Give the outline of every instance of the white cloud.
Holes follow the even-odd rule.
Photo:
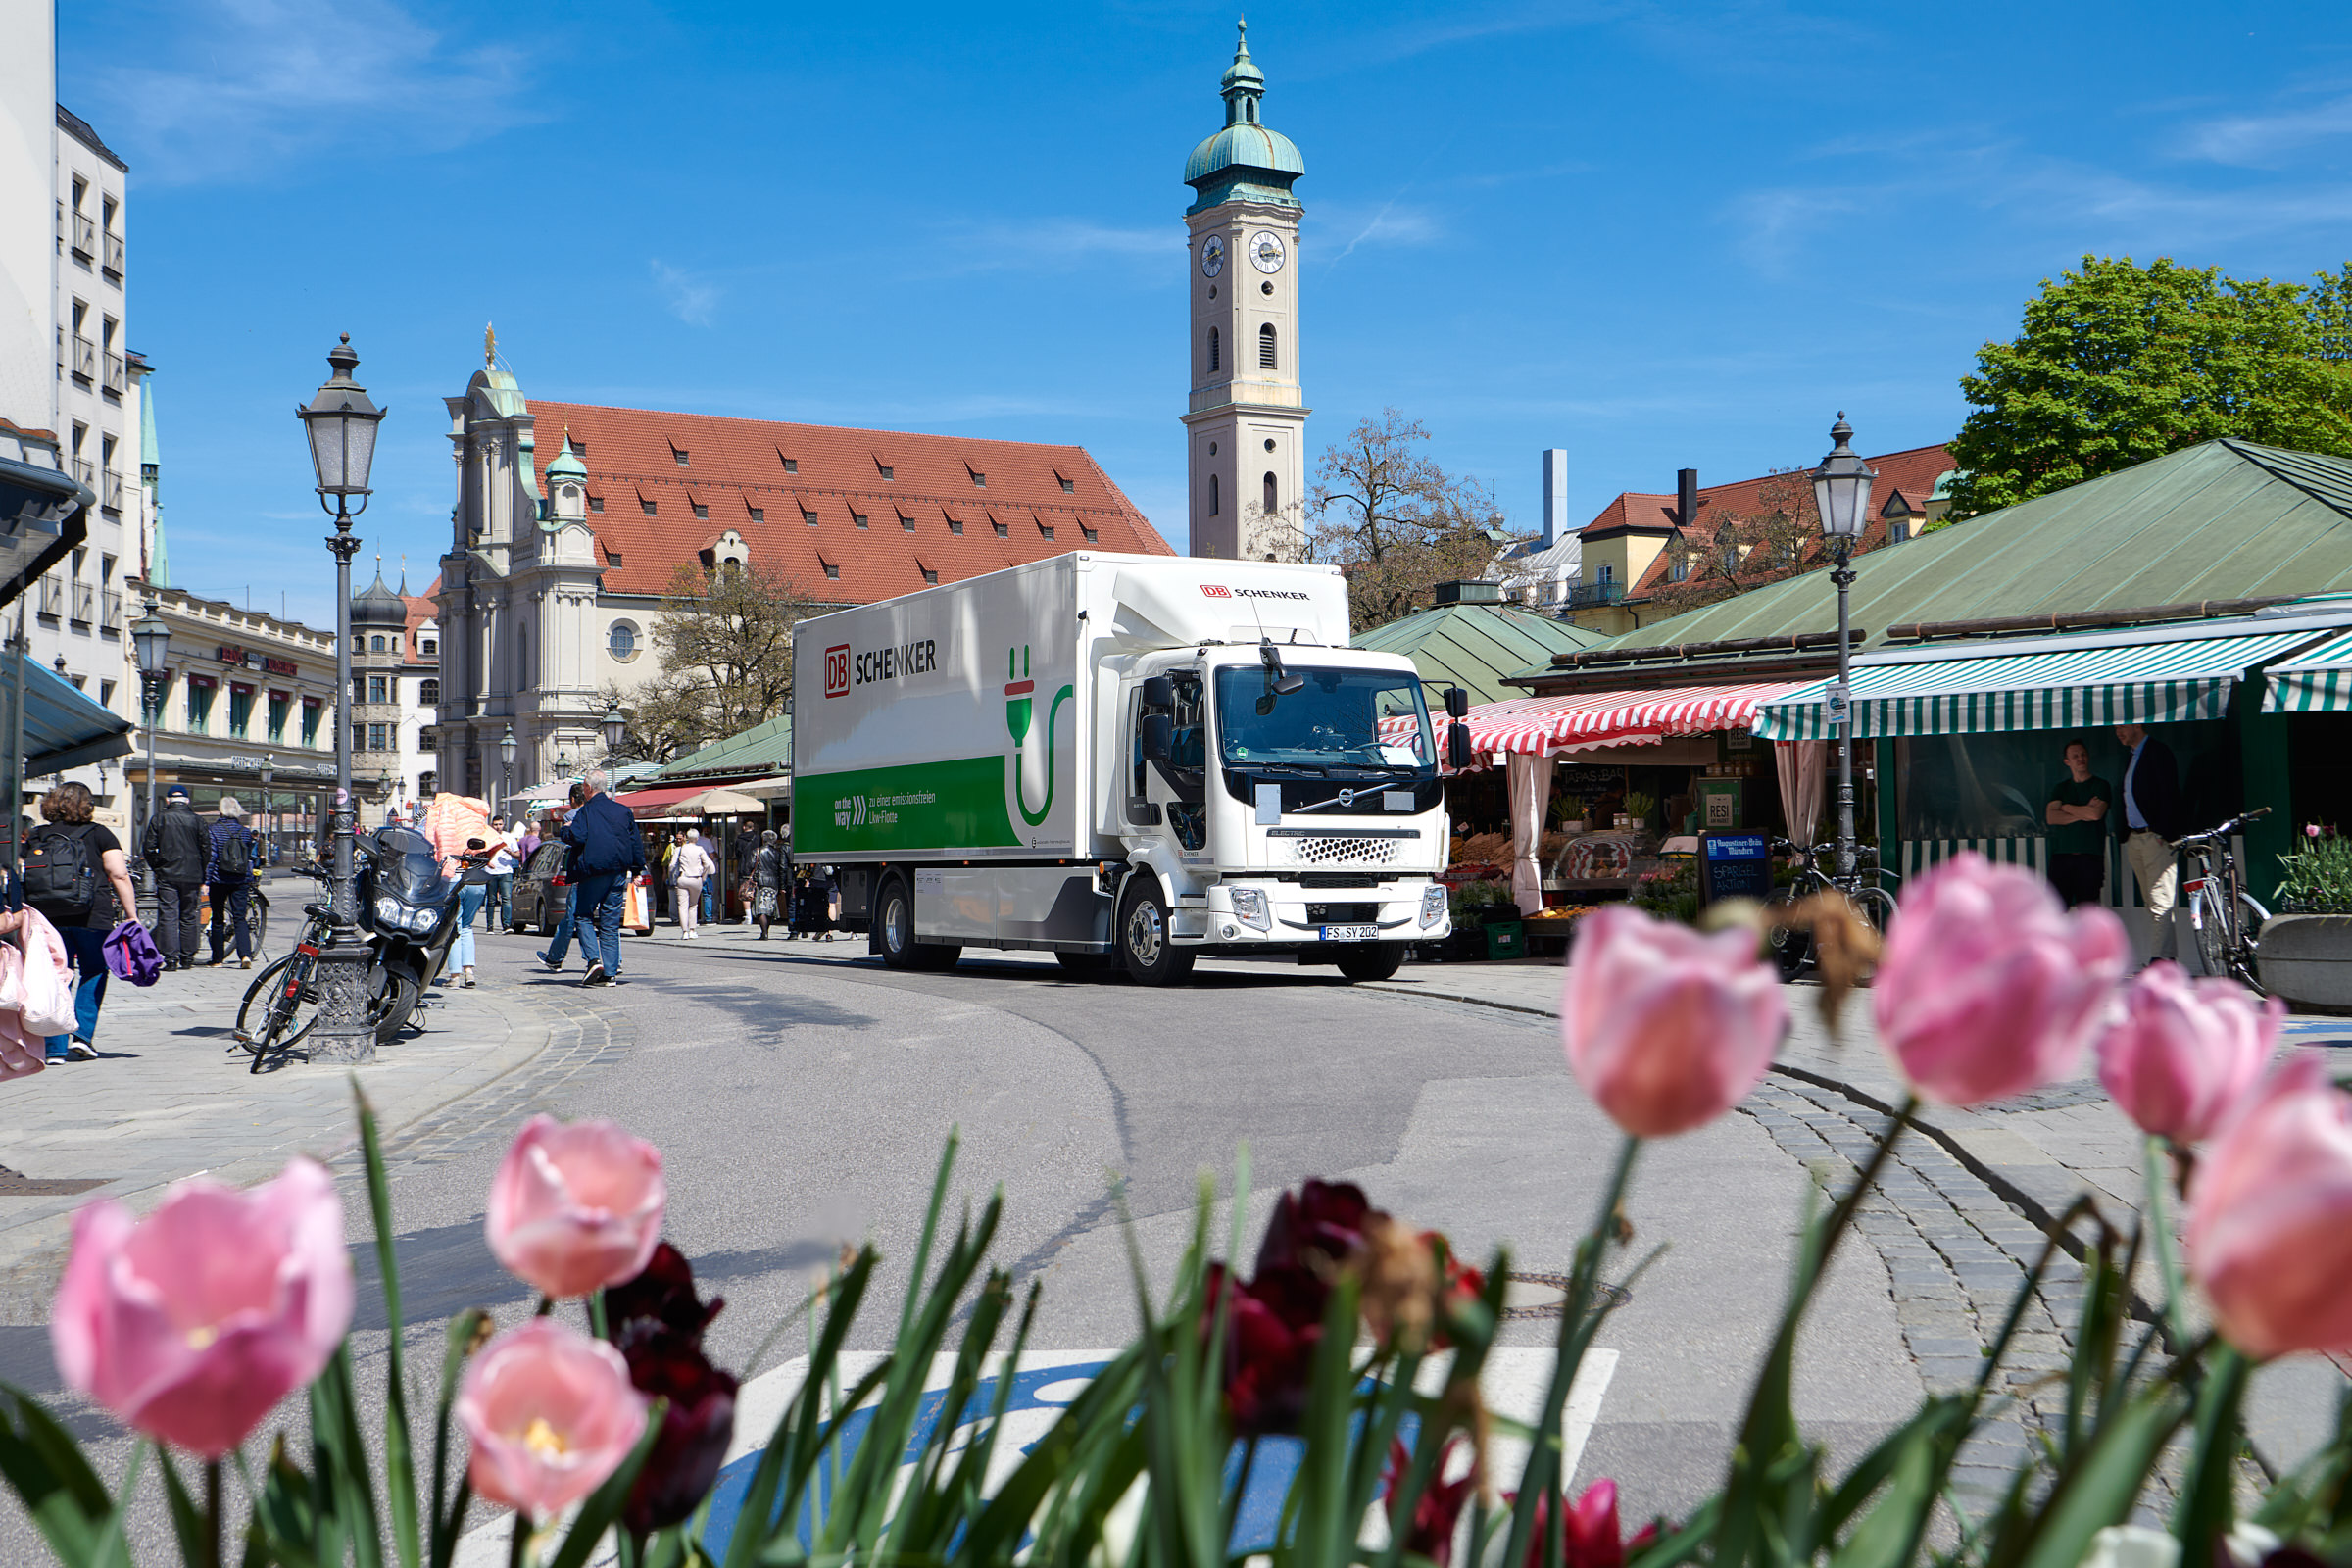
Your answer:
[[[953,226],[944,235],[935,253],[942,263],[937,271],[949,274],[1019,269],[1073,271],[1104,264],[1160,266],[1181,255],[1186,245],[1183,228],[1175,223],[1148,227],[1122,227],[1081,219],[1063,218],[1012,223],[995,221]]]
[[[1809,188],[1771,188],[1744,193],[1731,201],[1725,215],[1737,231],[1736,248],[1750,265],[1770,275],[1780,275],[1816,231],[1852,214],[1859,206],[1855,193]]]
[[[2278,163],[2283,155],[2331,137],[2352,136],[2352,93],[2323,102],[2276,112],[2226,117],[2205,122],[2187,132],[2183,149],[2189,156],[2233,166],[2261,167]]]
[[[683,322],[697,326],[709,325],[722,291],[716,284],[655,258],[650,265],[653,278],[664,297],[666,308]]]
[[[105,133],[124,148],[143,179],[184,185],[261,177],[278,166],[344,145],[411,153],[448,151],[531,118],[521,102],[526,84],[522,51],[503,45],[455,45],[392,0],[212,0],[204,5],[155,7],[146,24],[121,23],[126,62],[99,72]]]
[[[1318,226],[1348,236],[1343,248],[1332,259],[1333,266],[1361,247],[1418,247],[1438,243],[1445,229],[1437,214],[1425,208],[1407,204],[1399,194],[1369,213],[1344,206],[1321,206],[1316,215]]]

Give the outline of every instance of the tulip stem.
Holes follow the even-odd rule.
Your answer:
[[[513,1521],[508,1557],[509,1568],[525,1568],[528,1558],[528,1545],[530,1531],[529,1515],[523,1509],[516,1509]]]
[[[2178,1354],[2193,1341],[2182,1315],[2181,1271],[2166,1202],[2165,1184],[2170,1158],[2162,1139],[2152,1135],[2145,1138],[2147,1203],[2143,1224],[2154,1245],[2163,1290],[2163,1322]]]
[[[207,1460],[205,1467],[206,1508],[204,1524],[204,1548],[209,1557],[202,1568],[220,1568],[221,1560],[221,1461],[217,1457]]]

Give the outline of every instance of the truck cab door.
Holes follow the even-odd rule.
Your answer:
[[[1197,853],[1205,846],[1204,793],[1206,772],[1203,685],[1196,674],[1149,677],[1139,683],[1128,704],[1123,814],[1128,833],[1171,837],[1181,851]]]

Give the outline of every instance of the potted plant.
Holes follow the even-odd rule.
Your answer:
[[[2275,901],[2280,911],[2263,924],[2258,964],[2264,987],[2303,1008],[2329,1012],[2352,1012],[2352,842],[2332,828],[2314,823],[2306,825],[2298,852],[2278,857],[2284,869]]]

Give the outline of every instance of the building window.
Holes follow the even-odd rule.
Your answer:
[[[987,488],[987,475],[980,470],[969,468],[967,465],[967,471],[975,488]]]
[[[673,458],[677,466],[689,466],[689,453],[686,449],[678,448],[672,445]]]
[[[1687,552],[1679,550],[1671,554],[1669,565],[1668,580],[1673,583],[1679,583],[1687,580],[1689,568],[1689,556]]]
[[[1905,541],[1910,535],[1909,523],[1907,519],[1896,519],[1890,521],[1888,529],[1888,543],[1897,543]]]
[[[1082,527],[1082,533],[1085,541],[1091,544],[1099,542],[1099,530],[1091,527]]]
[[[693,514],[700,519],[708,519],[709,515],[708,504],[698,503],[691,503]]]
[[[1220,369],[1221,359],[1220,346],[1220,334],[1218,328],[1212,326],[1209,331],[1207,342],[1207,368],[1212,374]]]
[[[302,744],[307,747],[317,748],[318,734],[323,710],[323,702],[315,698],[305,698],[303,708]]]
[[[1050,541],[1054,540],[1056,532],[1053,526],[1045,524],[1041,521],[1038,525],[1039,531],[1043,539]]]
[[[910,516],[904,514],[900,514],[899,519],[904,531],[914,532],[916,527],[914,519]]]
[[[960,520],[951,516],[947,518],[947,526],[952,534],[959,536],[964,533],[964,523]]]
[[[893,480],[895,476],[894,466],[877,462],[877,470],[880,477],[885,480]]]
[[[654,516],[658,514],[657,503],[654,499],[641,496],[641,510],[643,514],[647,516]]]
[[[388,725],[380,722],[368,723],[368,749],[371,752],[382,752],[390,749],[387,743]]]
[[[392,700],[388,693],[388,679],[382,675],[370,675],[368,680],[368,701],[372,704],[383,704]]]
[[[1262,509],[1265,514],[1272,515],[1279,512],[1277,476],[1270,470],[1263,474],[1262,488],[1263,492]]]
[[[812,527],[817,526],[819,520],[817,513],[811,510],[803,509],[803,515],[806,525]]]
[[[840,569],[837,564],[827,562],[821,562],[825,576],[829,579],[838,580],[840,576]]]
[[[764,509],[757,507],[748,507],[748,514],[750,520],[756,523],[764,522]]]
[[[1615,573],[1613,564],[1603,564],[1597,567],[1596,582],[1601,583],[1609,583],[1615,581]]]
[[[1208,514],[1212,516],[1218,515],[1220,511],[1219,476],[1213,473],[1209,476],[1208,497]]]
[[[624,561],[621,553],[608,549],[608,565],[612,568],[620,568]]]
[[[428,638],[422,640],[420,645],[422,655],[426,657],[437,657],[437,639]]]
[[[991,520],[993,532],[996,537],[1003,538],[1008,537],[1009,530],[1007,524],[996,519],[992,516]]]
[[[286,723],[291,706],[290,693],[274,691],[268,696],[268,736],[271,742],[283,742]]]
[[[611,657],[619,662],[630,662],[636,657],[638,637],[636,627],[628,621],[615,621],[609,627],[608,648]]]
[[[590,513],[601,514],[605,511],[604,497],[591,495],[588,501],[588,505]]]
[[[923,581],[928,585],[936,585],[940,582],[939,572],[935,569],[921,566],[918,562],[918,568]]]
[[[1056,476],[1059,482],[1061,490],[1066,494],[1074,494],[1075,488],[1074,481],[1067,477],[1057,474]]]
[[[187,730],[200,735],[209,732],[209,718],[217,687],[210,679],[189,677],[186,687]]]
[[[369,651],[374,654],[382,654],[388,651],[386,638],[381,635],[371,636]]]
[[[100,684],[100,704],[111,708],[118,683],[113,680],[102,680]]]
[[[254,687],[231,685],[228,717],[229,734],[235,738],[245,738],[248,733],[254,698]]]
[[[1258,365],[1261,369],[1274,369],[1278,368],[1277,336],[1275,327],[1270,322],[1260,325],[1258,336]]]
[[[366,727],[363,723],[354,722],[351,727],[352,733],[351,746],[355,753],[366,751]]]
[[[868,515],[852,513],[852,519],[855,527],[858,529],[866,529],[869,525]]]
[[[437,678],[427,677],[419,681],[418,703],[423,706],[437,706],[440,701],[440,684]]]
[[[781,458],[784,471],[788,474],[798,474],[798,464],[797,459],[789,458]]]

